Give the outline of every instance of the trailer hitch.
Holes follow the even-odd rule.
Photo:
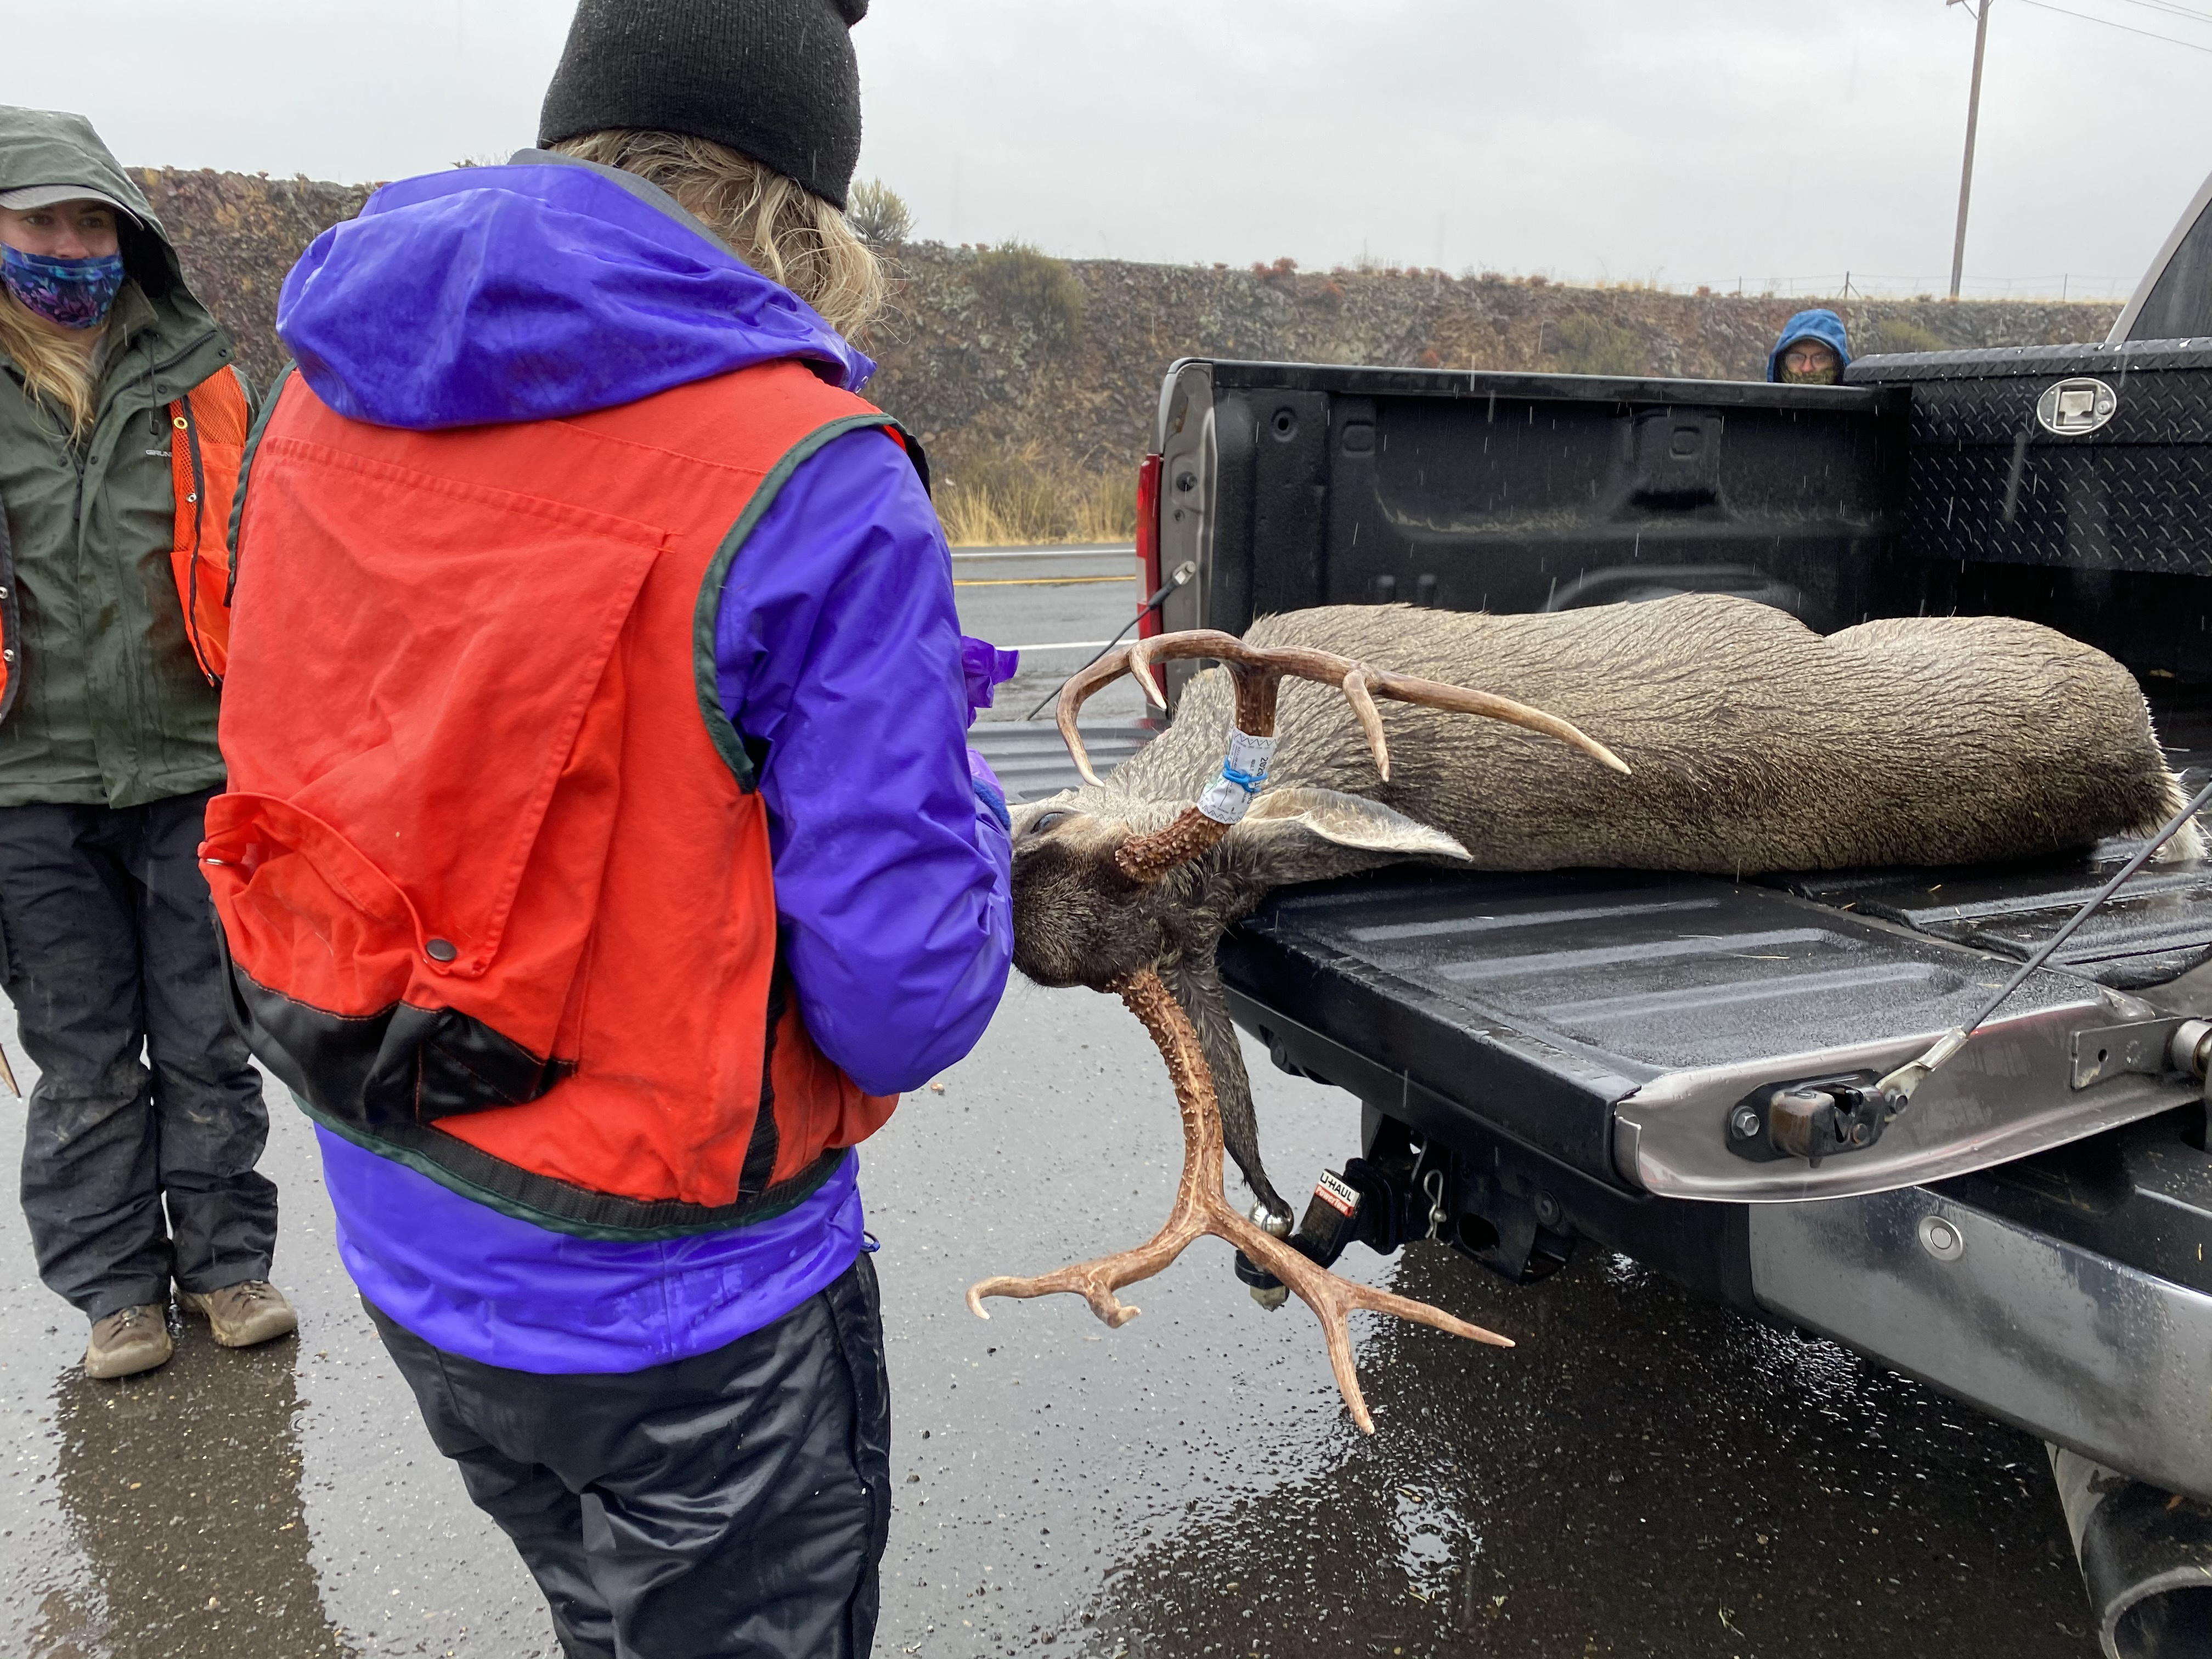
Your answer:
[[[1729,1151],[1750,1161],[1770,1162],[1790,1158],[1804,1158],[1815,1169],[1826,1158],[1864,1151],[1876,1144],[1888,1124],[1909,1106],[1909,1097],[1880,1088],[1874,1072],[1863,1071],[1762,1086],[1747,1096],[1729,1112],[1726,1134]]]
[[[1368,1172],[1362,1159],[1352,1159],[1346,1174],[1363,1182],[1361,1186],[1332,1171],[1323,1170],[1297,1227],[1287,1234],[1287,1243],[1323,1268],[1332,1267],[1351,1242],[1363,1232],[1360,1218],[1364,1208],[1370,1217],[1369,1232],[1373,1232],[1372,1218],[1389,1206],[1388,1189],[1379,1175]],[[1235,1256],[1236,1276],[1251,1290],[1255,1300],[1270,1310],[1281,1305],[1288,1292],[1281,1282],[1239,1250]],[[1367,1202],[1370,1190],[1383,1194],[1373,1206]]]

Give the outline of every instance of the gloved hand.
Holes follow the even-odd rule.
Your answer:
[[[967,751],[971,787],[979,800],[1004,830],[1011,832],[1011,818],[1005,790],[984,757],[972,746]]]
[[[1018,652],[1000,650],[985,641],[961,635],[960,653],[969,709],[969,724],[972,726],[978,711],[992,707],[994,687],[1012,678],[1018,669]]]

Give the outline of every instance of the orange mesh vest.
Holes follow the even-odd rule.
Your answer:
[[[550,1226],[613,1237],[722,1228],[788,1207],[889,1116],[894,1100],[866,1096],[814,1047],[779,966],[768,827],[743,744],[720,708],[712,656],[716,607],[728,565],[792,469],[830,438],[889,418],[793,362],[751,368],[571,420],[416,434],[344,420],[291,378],[250,459],[221,732],[230,787],[209,805],[203,862],[224,929],[234,1006],[255,1052],[326,1126],[476,1198]]]
[[[195,660],[211,684],[219,683],[225,671],[228,647],[229,580],[227,530],[250,422],[247,398],[235,372],[227,366],[167,406],[171,422],[171,455],[174,502],[169,562]],[[7,562],[5,525],[0,525],[0,720],[10,713],[16,688],[20,629],[12,570]]]

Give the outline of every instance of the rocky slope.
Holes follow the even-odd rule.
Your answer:
[[[1701,377],[1758,377],[1776,330],[1807,301],[1607,288],[1417,270],[1301,272],[1285,265],[1238,270],[1079,260],[921,244],[896,249],[895,303],[866,343],[883,363],[872,395],[921,435],[948,470],[1003,468],[1008,457],[1046,475],[1123,473],[1146,445],[1162,371],[1182,355]],[[147,169],[140,175],[175,240],[197,290],[237,337],[247,369],[264,382],[283,360],[273,331],[276,289],[297,254],[320,229],[357,211],[368,188],[203,171]],[[2046,343],[2102,338],[2118,309],[2109,303],[1951,302],[1925,300],[1839,302],[1859,350]]]

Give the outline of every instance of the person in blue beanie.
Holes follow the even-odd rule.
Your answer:
[[[1837,385],[1850,359],[1844,322],[1835,312],[1823,307],[1803,311],[1790,318],[1769,354],[1765,380],[1787,384]]]

